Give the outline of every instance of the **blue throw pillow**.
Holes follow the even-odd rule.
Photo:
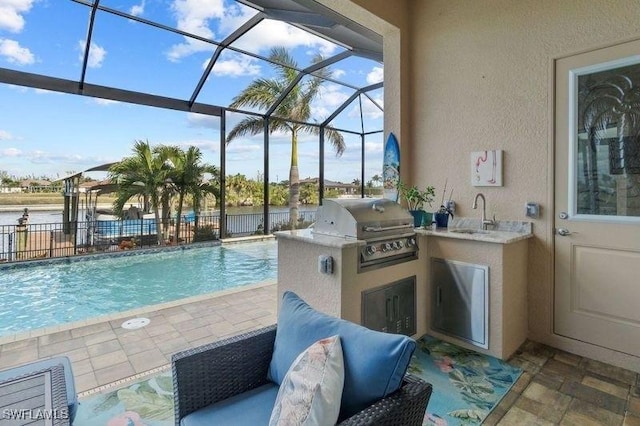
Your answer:
[[[341,337],[345,369],[344,386],[341,404],[341,420],[358,412],[380,399],[399,389],[416,346],[415,341],[407,336],[377,332],[351,322],[330,316],[313,309],[293,292],[288,291],[284,293],[279,316],[273,355],[269,370],[269,379],[280,385],[294,360],[309,346],[320,339],[336,335]]]

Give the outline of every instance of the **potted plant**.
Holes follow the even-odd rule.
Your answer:
[[[423,224],[427,226],[431,224],[432,220],[432,214],[425,211],[423,208],[425,204],[431,206],[435,196],[435,188],[432,186],[427,186],[421,191],[417,185],[412,186],[408,186],[401,181],[398,186],[400,194],[406,201],[408,209],[414,218],[414,225],[416,228],[422,226]]]

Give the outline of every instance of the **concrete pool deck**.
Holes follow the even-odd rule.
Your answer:
[[[71,358],[77,391],[80,395],[100,391],[128,380],[169,368],[172,354],[226,337],[276,323],[277,298],[275,281],[247,286],[146,307],[90,320],[72,323],[9,336],[0,337],[0,370],[57,355],[65,355]],[[150,324],[140,329],[130,330],[121,327],[123,322],[134,317],[144,317],[151,320]]]

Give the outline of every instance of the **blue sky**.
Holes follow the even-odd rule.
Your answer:
[[[206,163],[220,165],[219,119],[213,117],[0,84],[0,169],[11,175],[61,177],[72,171],[79,171],[129,155],[135,139],[149,140],[150,144],[195,145],[202,149]],[[183,99],[190,97],[214,50],[213,45],[104,12],[97,12],[85,81],[89,83]],[[0,0],[0,67],[73,80],[79,80],[90,7],[67,0]],[[220,41],[257,12],[231,0],[100,0],[102,5],[209,39]],[[281,22],[265,20],[232,46],[264,56],[275,46],[287,46],[301,68],[310,64],[312,57],[319,52],[326,57],[340,53],[344,48]],[[196,101],[224,107],[255,78],[272,76],[272,67],[250,56],[227,50],[221,55]],[[227,150],[227,174],[241,173],[254,178],[263,172],[262,139],[260,135],[232,142]],[[360,177],[360,136],[344,134],[348,149],[341,158],[336,158],[329,148],[326,153],[325,174],[327,179],[349,182]],[[382,80],[382,63],[352,57],[331,66],[335,79],[360,88]],[[313,108],[313,120],[322,121],[353,93],[353,89],[327,82]],[[290,161],[290,143],[287,135],[272,135],[270,177],[272,181],[287,179]],[[316,137],[302,137],[299,149],[300,177],[318,176],[318,145]],[[383,134],[379,133],[366,137],[365,180],[382,171]],[[360,131],[360,111],[357,100],[332,122],[335,127]],[[366,131],[382,130],[382,112],[365,98],[362,107]],[[231,113],[227,120],[227,131],[243,116]],[[383,102],[381,89],[370,93],[380,106]]]

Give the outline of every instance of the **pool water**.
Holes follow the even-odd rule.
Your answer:
[[[11,269],[0,270],[0,336],[85,319],[179,299],[276,279],[277,271],[277,243],[273,241],[237,244],[134,255],[55,263]]]

